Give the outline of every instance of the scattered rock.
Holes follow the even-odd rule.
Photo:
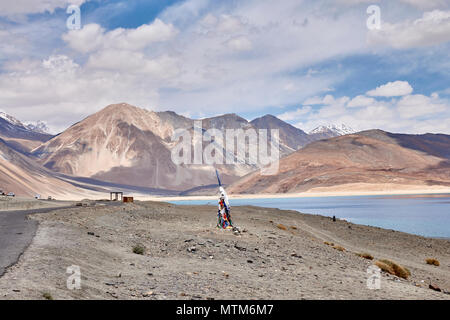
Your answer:
[[[144,295],[142,296],[147,297],[155,295],[153,291],[149,291],[142,294]]]
[[[253,263],[253,261],[249,259],[248,258],[247,263],[251,263],[249,264]]]
[[[436,285],[430,284],[429,287],[429,289],[431,289],[438,292],[441,292],[441,289]]]
[[[194,246],[187,248],[187,251],[193,253],[197,251],[196,247]]]
[[[246,251],[247,249],[238,245],[239,244],[235,244],[234,246],[237,250],[242,251]]]

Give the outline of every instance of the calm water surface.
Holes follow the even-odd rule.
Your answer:
[[[264,207],[295,210],[303,213],[318,214],[326,216],[334,216],[358,224],[367,225],[396,230],[429,237],[439,237],[450,238],[450,194],[445,195],[383,196],[324,197],[300,198],[290,198],[240,199],[230,199],[231,206],[251,205]],[[206,200],[187,200],[185,201],[171,201],[175,204],[205,204],[216,205],[216,201]]]

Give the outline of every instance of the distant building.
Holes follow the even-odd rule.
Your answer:
[[[123,197],[123,202],[126,203],[130,203],[134,202],[134,198],[132,197]]]
[[[123,192],[110,192],[110,200],[113,201],[123,201]],[[114,195],[114,199],[113,197]]]

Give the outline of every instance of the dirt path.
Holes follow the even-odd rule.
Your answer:
[[[38,209],[0,212],[0,278],[4,273],[6,268],[15,263],[29,245],[31,242],[36,232],[38,224],[37,221],[28,219],[27,216],[33,214],[50,212],[51,211],[72,207],[73,206],[62,207],[60,206],[55,208],[44,208]]]
[[[10,268],[0,279],[0,299],[41,299],[44,293],[49,293],[56,299],[450,299],[450,295],[428,289],[429,281],[446,290],[450,290],[450,241],[429,239],[393,231],[351,224],[344,221],[333,222],[330,218],[300,214],[296,212],[253,207],[234,207],[232,213],[234,223],[242,229],[241,234],[216,229],[216,208],[212,206],[177,206],[165,203],[147,202],[115,207],[87,207],[56,211],[31,216],[39,222],[39,227],[33,242],[17,264]],[[356,256],[355,252],[369,252],[377,259],[388,258],[409,268],[413,274],[408,281],[382,273],[381,290],[369,290],[366,285],[368,268],[374,262]],[[80,266],[82,290],[69,290],[66,285],[68,266]],[[428,257],[435,257],[442,263],[439,267],[428,266],[423,259]],[[347,248],[343,253],[327,245],[323,241],[331,241]],[[146,248],[143,255],[133,253],[133,247],[139,244]]]

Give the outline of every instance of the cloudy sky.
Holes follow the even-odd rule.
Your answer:
[[[438,132],[450,134],[450,0],[316,0],[312,1],[290,0],[192,0],[178,1],[144,0],[16,0],[0,2],[0,110],[12,115],[23,121],[45,120],[55,133],[112,103],[125,102],[156,111],[172,110],[187,116],[197,118],[233,112],[250,119],[270,113],[306,131],[322,125],[343,123],[357,130],[378,128],[393,132],[415,133]],[[70,4],[80,5],[81,30],[69,30],[66,22],[70,15],[66,11]],[[379,5],[381,17],[380,29],[369,29],[366,24],[371,15],[366,12],[370,5]]]

